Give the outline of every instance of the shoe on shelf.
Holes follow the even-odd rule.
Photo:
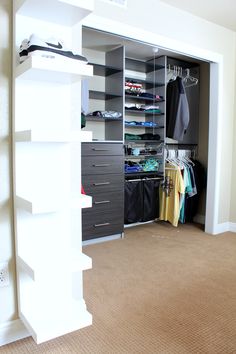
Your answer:
[[[65,48],[60,40],[53,38],[46,40],[41,39],[34,34],[32,34],[29,39],[30,40],[24,39],[22,42],[19,53],[20,61],[21,63],[25,60],[30,56],[38,56],[52,59],[59,58],[64,58],[76,60],[87,65],[88,61],[85,57],[78,54],[75,54],[71,51]]]

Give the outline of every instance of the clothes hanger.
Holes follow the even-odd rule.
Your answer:
[[[198,83],[198,79],[193,77],[194,76],[190,76],[190,69],[186,69],[186,75],[187,76],[183,77],[183,83],[185,88],[197,85]]]

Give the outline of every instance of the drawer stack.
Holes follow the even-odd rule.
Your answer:
[[[83,241],[96,238],[122,233],[124,228],[124,185],[123,162],[123,144],[119,143],[95,143],[82,143],[82,182],[85,192],[93,198],[93,207],[82,211],[82,237]]]

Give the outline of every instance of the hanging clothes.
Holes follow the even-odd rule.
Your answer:
[[[195,187],[197,192],[195,195],[190,198],[186,198],[185,203],[185,222],[193,222],[193,217],[197,214],[200,198],[200,196],[203,190],[206,186],[206,172],[202,164],[197,160],[193,160],[194,164],[192,167],[193,172],[194,176]]]
[[[88,114],[89,108],[89,84],[88,79],[85,79],[81,81],[81,128],[84,128],[86,125],[86,115]]]
[[[168,179],[171,186],[172,186],[167,194],[164,188],[160,188],[160,220],[169,221],[173,226],[177,227],[180,214],[180,198],[179,194],[184,194],[185,190],[184,182],[182,177],[180,167],[175,167],[177,168],[166,169],[165,174]]]
[[[189,124],[189,107],[187,98],[184,86],[181,77],[177,77],[175,80],[171,80],[167,85],[167,89],[166,122],[166,133],[167,137],[174,139],[178,141],[182,141],[185,133]]]

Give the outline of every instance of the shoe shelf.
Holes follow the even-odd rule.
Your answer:
[[[26,0],[16,0],[16,9],[17,13],[21,15],[30,17],[40,19],[62,25],[68,26],[72,26],[79,22],[93,11],[94,7],[94,0],[48,0],[44,1]]]
[[[78,329],[92,324],[92,317],[90,313],[86,310],[84,305],[80,300],[76,301],[69,298],[66,303],[61,303],[57,310],[58,311],[53,311],[53,316],[50,315],[52,311],[51,307],[45,309],[45,308],[40,309],[40,312],[37,308],[28,310],[30,309],[26,306],[23,306],[20,312],[20,317],[26,327],[32,335],[37,344],[39,344],[71,332],[78,330]]]
[[[48,259],[44,256],[42,265],[42,254],[39,254],[38,249],[34,251],[31,250],[30,252],[24,254],[19,253],[17,257],[17,264],[23,271],[27,273],[30,278],[34,281],[43,281],[49,274],[52,278],[56,274],[66,272],[76,272],[91,269],[92,267],[92,259],[86,255],[80,252],[76,255],[73,250],[66,256],[69,262],[65,263],[61,261],[65,256],[65,250],[62,250],[61,254],[57,251],[57,258],[54,257],[52,264],[52,257],[48,257]]]
[[[62,132],[47,133],[45,132],[39,132],[32,130],[27,130],[23,131],[19,131],[15,133],[15,142],[26,142],[47,143],[68,143],[77,141],[80,142],[87,142],[92,141],[92,132],[88,131],[81,131],[68,133]]]
[[[16,71],[16,78],[20,78],[26,80],[31,80],[42,81],[66,84],[72,83],[80,80],[85,77],[92,76],[93,74],[93,68],[91,65],[87,65],[75,60],[60,59],[52,59],[34,56],[28,58],[22,63],[17,66]]]
[[[92,197],[87,195],[81,194],[79,198],[71,200],[72,201],[65,200],[61,198],[59,199],[55,197],[45,197],[45,195],[40,195],[30,199],[31,198],[24,197],[17,195],[16,198],[16,204],[17,208],[22,209],[32,214],[53,213],[59,211],[64,208],[68,207],[72,209],[81,208],[87,208],[92,207]]]

